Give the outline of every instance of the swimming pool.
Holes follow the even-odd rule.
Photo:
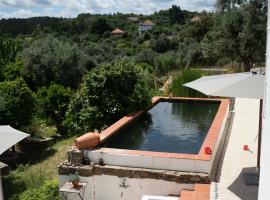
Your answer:
[[[159,152],[180,153],[197,154],[199,151],[217,112],[219,106],[218,102],[188,101],[171,101],[168,100],[159,102],[153,107],[143,114],[133,123],[129,125],[102,145],[103,147],[134,150],[151,151]]]
[[[225,127],[229,112],[230,99],[195,98],[175,97],[154,97],[152,100],[152,105],[147,111],[138,111],[130,114],[122,118],[100,133],[100,143],[96,148],[87,150],[84,155],[92,162],[97,164],[101,161],[107,165],[141,168],[184,171],[187,172],[200,172],[210,174],[212,170],[213,165]]]

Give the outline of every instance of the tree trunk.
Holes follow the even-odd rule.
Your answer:
[[[245,72],[249,72],[252,68],[253,66],[253,62],[244,62],[244,64]]]

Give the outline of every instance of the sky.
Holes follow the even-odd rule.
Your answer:
[[[125,13],[150,14],[157,11],[170,8],[173,4],[178,5],[182,8],[181,9],[192,11],[200,11],[205,10],[210,11],[214,9],[215,4],[216,0],[0,0],[0,18],[26,18],[36,16],[46,16],[69,17],[75,17],[81,13],[103,14],[107,13],[114,13],[118,12]]]

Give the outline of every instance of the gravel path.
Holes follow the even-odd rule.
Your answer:
[[[221,166],[220,172],[217,178],[218,179],[217,183],[213,182],[211,185],[211,199],[216,200],[237,200],[241,199],[246,200],[256,200],[258,193],[258,186],[247,186],[244,181],[243,174],[246,172],[256,172],[257,154],[258,133],[259,119],[259,100],[249,99],[241,99],[237,98],[235,102],[235,115],[232,123],[232,127],[231,132],[226,151],[224,157],[223,163]],[[244,151],[243,146],[245,144],[249,146],[250,151]]]

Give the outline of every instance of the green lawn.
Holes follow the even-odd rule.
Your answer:
[[[33,152],[27,155],[30,164],[25,165],[21,165],[15,170],[11,172],[9,176],[3,178],[3,183],[5,194],[6,199],[11,200],[19,199],[20,194],[27,190],[30,190],[39,186],[43,185],[46,180],[51,180],[57,178],[57,166],[66,159],[66,152],[70,147],[74,141],[75,137],[73,137],[68,139],[60,141],[53,145],[51,149],[37,151]]]

